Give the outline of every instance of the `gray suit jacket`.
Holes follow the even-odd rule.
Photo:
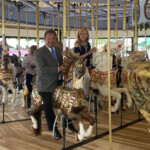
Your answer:
[[[44,45],[44,46],[38,49],[34,54],[34,60],[36,67],[37,74],[36,81],[36,87],[39,93],[40,92],[54,92],[55,88],[56,90],[58,79],[59,74],[58,71],[58,66],[62,65],[63,59],[62,54],[62,50],[60,48],[56,47],[55,46],[56,57],[57,55],[58,64],[56,61],[53,57],[51,53],[48,48]]]

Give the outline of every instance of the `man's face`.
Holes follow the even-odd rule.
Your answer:
[[[49,34],[49,33],[45,36],[47,37],[43,40],[45,40],[45,44],[49,47],[54,47],[56,43],[56,36],[53,34]]]

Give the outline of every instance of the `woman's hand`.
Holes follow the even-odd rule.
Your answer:
[[[97,49],[98,48],[94,47],[89,51],[90,53],[91,54],[97,51]]]
[[[66,56],[68,52],[69,51],[65,50],[63,52],[62,50],[62,55],[65,56]]]

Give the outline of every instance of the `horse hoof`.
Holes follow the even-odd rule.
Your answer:
[[[111,114],[116,114],[116,116],[119,112],[119,108],[116,112],[111,112]]]
[[[127,104],[123,107],[123,109],[124,111],[129,108]]]
[[[78,142],[79,142],[78,135],[79,134],[75,133],[75,141]]]
[[[36,136],[41,135],[41,131],[40,133],[39,130],[34,128],[32,125],[32,128],[33,132]]]

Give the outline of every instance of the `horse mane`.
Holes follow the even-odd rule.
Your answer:
[[[18,56],[14,54],[11,56],[10,57],[12,65],[13,63],[15,67],[21,67],[21,64],[19,63]]]
[[[65,58],[64,59],[62,66],[62,73],[64,77],[64,80],[67,82],[69,82],[71,79],[72,81],[73,75],[72,71],[73,73],[72,69],[73,71],[73,66],[77,60],[79,60],[79,58],[77,58],[74,54],[73,49],[72,49],[70,50],[69,50]]]
[[[5,69],[8,69],[8,66],[7,66],[10,62],[10,61],[9,57],[10,59],[9,54],[6,55],[2,55],[1,66],[2,67],[3,65]]]

